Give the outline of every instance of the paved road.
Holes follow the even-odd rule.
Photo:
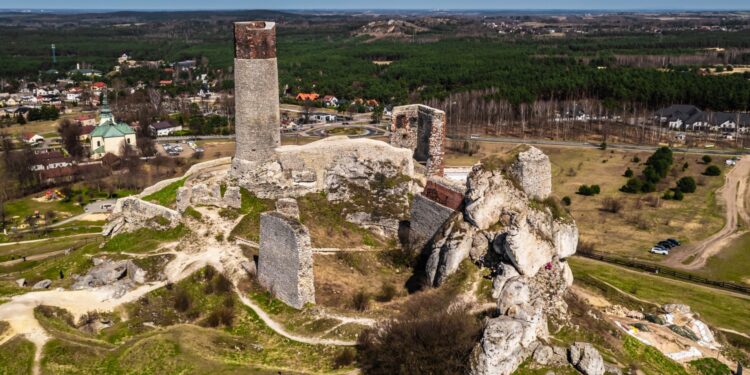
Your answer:
[[[110,213],[116,202],[118,199],[108,199],[106,200],[101,200],[93,202],[89,204],[84,207],[86,214],[99,213]]]
[[[527,139],[508,137],[498,137],[480,136],[469,138],[470,140],[486,142],[501,143],[509,143],[516,144],[520,143],[557,146],[588,148],[600,148],[599,144],[589,142],[544,140],[534,139]],[[703,154],[726,155],[731,156],[735,155],[750,154],[750,151],[746,150],[705,149],[703,148],[685,148],[675,147],[671,149],[676,152],[681,152],[697,154]],[[607,144],[608,149],[651,151],[658,149],[661,146],[649,145],[617,144]],[[447,137],[453,140],[465,140],[468,138],[459,137]]]

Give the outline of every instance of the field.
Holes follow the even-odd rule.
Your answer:
[[[618,191],[627,180],[622,174],[630,167],[636,175],[644,168],[642,164],[651,155],[651,151],[602,150],[590,148],[579,148],[555,146],[537,146],[550,157],[553,177],[553,194],[559,198],[568,196],[572,202],[569,208],[579,228],[581,240],[590,244],[597,250],[659,262],[662,257],[647,253],[651,246],[661,240],[672,237],[689,244],[707,237],[719,230],[724,224],[723,214],[715,199],[715,190],[722,186],[724,179],[720,177],[709,177],[701,175],[706,167],[700,160],[702,155],[675,153],[673,165],[677,171],[665,178],[656,193],[644,194],[629,194]],[[470,165],[486,155],[507,153],[515,144],[480,143],[480,153],[472,156],[452,153],[445,159],[448,165]],[[664,191],[675,185],[675,181],[683,176],[693,176],[698,183],[697,192],[685,195],[683,202],[659,199]],[[611,197],[622,202],[623,208],[617,213],[605,212],[602,208],[602,201]],[[593,196],[584,196],[576,193],[580,186],[596,184],[601,187],[601,194]],[[714,156],[712,163],[725,170],[723,157]],[[684,171],[680,169],[685,162],[689,167]],[[633,162],[634,157],[638,157],[641,162]]]
[[[709,258],[705,267],[696,272],[709,278],[720,280],[733,281],[731,282],[750,284],[750,234],[746,233],[735,240],[727,247],[713,257]]]
[[[677,303],[687,304],[712,326],[734,330],[745,333],[750,335],[750,297],[735,294],[697,285],[650,275],[579,257],[573,257],[570,262],[577,283],[591,283],[593,277],[593,283],[604,281],[634,297],[658,304]]]

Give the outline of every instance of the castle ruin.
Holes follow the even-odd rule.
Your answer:
[[[280,145],[279,125],[280,121],[278,93],[278,74],[275,43],[276,39],[275,23],[259,21],[234,23],[235,49],[234,69],[235,77],[235,101],[236,137],[237,145],[234,162],[239,163],[259,163],[272,157],[274,149]]]
[[[422,105],[416,104],[396,107],[393,110],[391,127],[390,144],[397,147],[407,148],[413,151],[413,158],[421,163],[425,163],[427,170],[426,176],[444,176],[444,159],[445,125],[446,116],[444,111]]]

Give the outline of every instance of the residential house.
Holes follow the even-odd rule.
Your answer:
[[[30,169],[33,171],[39,171],[55,169],[69,167],[73,165],[75,160],[70,157],[66,157],[59,151],[50,151],[48,152],[38,153],[33,156]]]
[[[328,107],[337,107],[339,104],[339,99],[334,96],[330,95],[326,95],[323,99],[324,104]]]
[[[22,133],[22,140],[26,143],[33,146],[39,145],[44,143],[45,141],[44,137],[38,134],[25,132],[27,133]]]
[[[96,129],[96,125],[83,125],[81,129],[81,133],[78,139],[82,142],[86,142],[90,140],[90,134]]]
[[[318,94],[314,93],[298,93],[296,97],[296,100],[301,101],[314,101],[318,100],[320,96]]]
[[[176,125],[168,121],[162,121],[157,123],[149,125],[149,130],[151,134],[157,137],[169,136],[179,131],[182,131],[182,126],[178,124]]]
[[[75,121],[80,125],[85,127],[88,126],[95,126],[97,123],[95,116],[91,114],[83,114],[85,115],[80,115],[75,118]]]
[[[703,112],[698,108],[691,105],[672,105],[656,112],[656,118],[661,123],[666,123],[670,129],[682,129],[684,124],[690,119]]]

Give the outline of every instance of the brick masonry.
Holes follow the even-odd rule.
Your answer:
[[[463,204],[464,194],[463,192],[455,190],[448,186],[432,180],[428,180],[422,195],[429,199],[453,210],[459,210]]]
[[[305,226],[295,219],[277,212],[270,212],[261,214],[260,223],[260,237],[258,265],[258,280],[260,284],[271,292],[274,296],[288,305],[297,309],[302,309],[306,303],[315,303],[315,296],[313,266],[313,257],[309,232]]]
[[[414,153],[414,157],[417,161],[426,163],[427,176],[443,176],[444,170],[444,156],[446,117],[444,111],[422,105],[408,105],[394,108],[392,117],[390,142],[393,146],[411,149]]]

